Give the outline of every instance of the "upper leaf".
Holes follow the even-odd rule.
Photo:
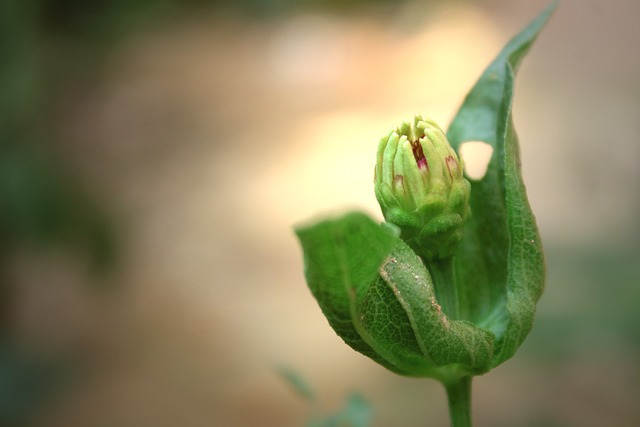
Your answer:
[[[493,366],[497,365],[512,356],[531,329],[536,303],[542,293],[544,282],[544,263],[541,244],[534,217],[529,205],[521,174],[518,143],[512,121],[513,74],[555,8],[555,2],[519,34],[512,39],[486,70],[467,96],[447,132],[451,145],[457,149],[465,141],[484,141],[493,147],[493,155],[483,180],[471,182],[471,218],[466,225],[461,246],[456,255],[456,272],[460,284],[460,309],[464,317],[492,332],[498,340]]]

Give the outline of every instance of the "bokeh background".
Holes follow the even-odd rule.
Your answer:
[[[470,86],[504,44],[547,5],[546,1],[514,0],[401,1],[331,0],[148,1],[8,0],[0,8],[0,426],[189,426],[303,426],[311,414],[309,406],[278,373],[278,366],[292,367],[314,387],[321,413],[336,411],[350,392],[358,390],[375,409],[374,426],[445,426],[448,418],[444,392],[438,382],[397,377],[345,346],[329,327],[303,281],[301,252],[291,226],[318,216],[357,207],[381,219],[371,187],[376,141],[394,124],[421,111],[447,126]],[[516,84],[515,119],[521,142],[525,180],[546,249],[549,278],[532,333],[515,358],[474,382],[473,415],[478,426],[632,426],[640,424],[640,249],[638,228],[640,137],[640,3],[636,0],[563,0],[520,69]]]

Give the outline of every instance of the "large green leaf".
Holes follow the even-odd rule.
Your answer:
[[[494,340],[490,333],[466,321],[448,319],[437,302],[430,274],[418,256],[395,234],[386,226],[377,224],[364,214],[352,213],[340,218],[329,219],[308,227],[299,228],[297,232],[304,250],[307,282],[333,329],[353,348],[398,373],[415,376],[429,376],[446,380],[449,373],[441,368],[450,365],[459,365],[459,372],[472,373],[484,372],[490,363]]]
[[[518,143],[512,121],[513,76],[521,61],[555,8],[555,2],[510,42],[489,66],[468,95],[447,132],[450,143],[456,150],[465,141],[482,141],[492,145],[493,153],[486,175],[479,181],[472,181],[471,202],[472,219],[466,225],[462,244],[456,255],[456,272],[460,284],[460,309],[464,317],[492,332],[497,338],[496,352],[492,365],[496,365],[511,357],[531,329],[536,303],[542,293],[544,282],[544,263],[541,244],[534,217],[529,205],[522,179]]]

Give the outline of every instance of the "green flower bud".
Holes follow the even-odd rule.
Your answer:
[[[462,227],[469,214],[470,183],[463,177],[463,165],[441,129],[434,121],[416,115],[412,122],[404,122],[381,140],[378,148],[375,172],[375,193],[386,221],[397,225],[400,229],[404,240],[421,256],[426,259],[439,259],[448,257],[454,254],[462,238]]]

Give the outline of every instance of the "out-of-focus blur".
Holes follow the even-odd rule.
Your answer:
[[[468,89],[503,45],[547,4],[527,0],[439,1],[187,1],[85,2],[69,0],[4,1],[0,19],[0,426],[303,426],[311,413],[308,406],[278,374],[278,366],[291,366],[316,389],[321,411],[335,411],[350,391],[359,391],[375,409],[375,426],[443,426],[448,420],[444,391],[436,381],[400,378],[346,347],[330,328],[304,283],[301,254],[291,226],[321,215],[357,207],[381,219],[371,185],[377,141],[392,126],[418,112],[429,115],[446,128]],[[515,120],[521,143],[525,180],[546,249],[549,278],[532,333],[515,358],[474,382],[474,417],[478,426],[628,426],[640,423],[637,397],[640,392],[640,278],[637,214],[640,204],[640,56],[638,52],[640,4],[637,0],[563,0],[521,67],[516,83]]]

